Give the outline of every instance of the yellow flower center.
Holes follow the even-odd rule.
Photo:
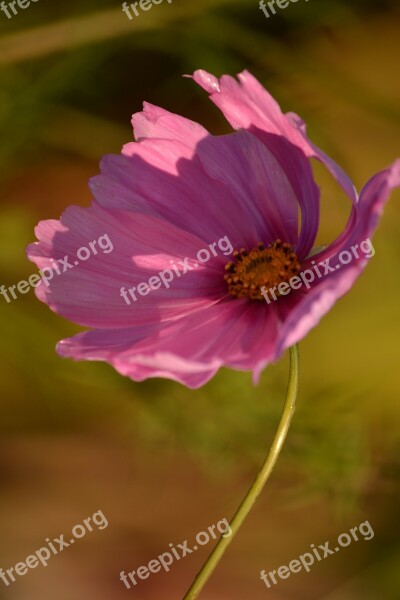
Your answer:
[[[252,300],[260,300],[264,299],[260,288],[265,287],[267,291],[278,286],[281,282],[287,282],[301,271],[301,266],[291,244],[278,241],[266,247],[261,243],[255,248],[249,251],[243,249],[233,252],[234,261],[227,264],[225,268],[227,272],[224,278],[227,283],[229,294],[237,298],[247,297]]]

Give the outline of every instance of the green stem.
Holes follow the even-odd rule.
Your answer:
[[[229,537],[221,537],[196,577],[183,600],[192,600],[198,597],[204,586],[212,574],[229,545],[243,523],[264,487],[272,472],[284,443],[288,432],[295,409],[295,404],[298,390],[299,368],[299,353],[298,344],[290,348],[290,371],[286,398],[280,422],[268,454],[258,474],[231,521],[230,525],[232,533]]]

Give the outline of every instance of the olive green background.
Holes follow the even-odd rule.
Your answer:
[[[310,136],[342,165],[360,188],[372,175],[400,156],[399,9],[395,2],[318,0],[296,2],[267,20],[254,0],[176,0],[170,5],[166,1],[129,22],[118,1],[39,1],[9,20],[0,12],[0,284],[13,285],[37,270],[25,257],[25,246],[34,239],[33,228],[40,219],[57,218],[68,204],[87,206],[91,199],[86,180],[98,172],[98,159],[132,139],[130,117],[146,100],[198,121],[215,134],[230,132],[228,124],[199,88],[181,75],[202,67],[219,75],[249,68],[287,110],[294,110],[307,121]],[[80,330],[51,312],[30,292],[9,304],[0,296],[1,345],[0,568],[9,568],[42,546],[46,537],[55,538],[100,509],[109,520],[109,528],[91,534],[7,588],[0,580],[0,598],[15,600],[117,600],[125,598],[180,600],[212,545],[174,564],[169,574],[155,574],[128,592],[119,580],[120,570],[134,570],[187,538],[191,544],[197,533],[233,513],[259,466],[276,427],[285,393],[288,358],[264,371],[260,385],[254,388],[250,374],[222,370],[207,386],[195,392],[159,378],[138,384],[120,376],[106,363],[75,363],[58,357],[53,350],[57,341]],[[399,192],[395,192],[373,242],[377,253],[358,282],[301,344],[301,384],[298,408],[285,449],[266,491],[204,591],[203,600],[362,600],[396,600],[400,597],[398,517],[399,493],[399,406],[398,402]],[[354,543],[334,556],[268,590],[259,579],[260,569],[273,570],[309,550],[310,544],[323,544],[368,519],[376,533],[372,540]],[[321,243],[329,243],[342,229],[349,211],[349,201],[319,165],[314,169],[322,190]]]

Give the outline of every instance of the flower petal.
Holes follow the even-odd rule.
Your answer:
[[[298,243],[298,200],[284,172],[275,158],[257,138],[248,132],[241,131],[235,134],[216,137],[208,137],[198,144],[197,153],[204,168],[208,175],[214,179],[225,184],[231,189],[235,196],[247,210],[247,218],[256,223],[262,224],[263,236],[258,240],[245,240],[248,244],[255,245],[260,241],[268,244],[280,239],[284,240],[294,245]]]
[[[193,75],[193,79],[210,94],[210,98],[221,110],[228,121],[234,129],[244,128],[251,131],[265,142],[261,132],[282,136],[292,144],[301,149],[307,157],[315,157],[325,165],[353,202],[358,198],[354,185],[344,171],[330,158],[307,138],[305,122],[293,113],[284,114],[275,100],[254,76],[245,70],[238,75],[239,82],[232,77],[224,75],[219,81],[212,75],[202,70],[196,70]]]
[[[196,152],[181,142],[174,140],[146,140],[124,146],[124,155],[110,155],[105,157],[101,164],[102,175],[92,178],[90,184],[91,190],[100,204],[107,208],[121,208],[135,212],[142,212],[155,215],[191,233],[206,242],[215,242],[222,236],[227,235],[234,246],[240,245],[246,240],[258,242],[263,231],[261,222],[252,220],[249,216],[248,202],[244,203],[224,182],[217,181],[207,174]],[[207,141],[203,140],[199,146]]]
[[[277,359],[285,349],[302,339],[320,320],[330,309],[338,299],[344,295],[351,288],[368,263],[369,246],[364,253],[362,243],[370,239],[377,226],[384,207],[393,189],[400,187],[400,158],[389,168],[375,175],[364,187],[350,220],[350,225],[346,229],[346,235],[342,235],[330,246],[312,258],[318,265],[322,261],[330,260],[330,266],[335,268],[335,272],[330,273],[321,279],[316,279],[307,292],[303,290],[299,293],[293,293],[282,302],[278,302],[283,323],[280,333],[280,337],[276,350]],[[345,250],[354,256],[354,260],[345,265],[340,259],[339,254]],[[302,264],[304,268],[312,268],[311,259]],[[359,259],[354,255],[353,249],[357,246]]]
[[[122,374],[128,376],[136,381],[141,381],[150,377],[165,377],[179,382],[191,388],[196,388],[205,384],[223,365],[240,370],[250,370],[262,358],[269,361],[273,355],[277,331],[275,312],[243,301],[235,301],[227,300],[177,321],[165,325],[162,329],[137,327],[128,330],[106,331],[99,330],[86,332],[60,342],[57,350],[62,356],[71,357],[77,360],[101,360],[109,362]]]
[[[87,209],[72,206],[66,210],[59,221],[43,221],[36,229],[36,235],[40,241],[28,246],[28,256],[40,269],[47,268],[54,271],[54,261],[67,258],[72,267],[58,275],[54,275],[48,286],[42,281],[36,289],[36,295],[53,310],[64,317],[84,326],[106,328],[129,327],[139,322],[143,324],[160,322],[179,317],[201,307],[211,306],[227,292],[223,278],[224,266],[229,259],[219,249],[215,256],[210,252],[210,260],[194,268],[197,252],[204,247],[204,242],[191,234],[151,215],[139,214],[118,210],[110,211],[94,203]],[[143,296],[134,291],[137,300],[130,296],[130,306],[121,295],[121,288],[132,289],[168,268],[173,277],[168,288],[162,285]],[[103,253],[99,250],[86,261],[75,261],[78,251],[106,233],[113,246],[112,252]],[[178,263],[187,257],[191,259],[183,266]],[[176,265],[178,273],[173,268],[172,263]]]
[[[136,113],[132,116],[132,124],[134,131],[135,139],[140,140],[148,138],[152,138],[170,140],[177,140],[193,148],[200,140],[209,135],[208,131],[199,124],[181,116],[170,112],[160,107],[144,102],[143,105],[143,111]]]
[[[248,216],[253,222],[262,223],[265,234],[261,241],[272,242],[279,238],[296,246],[296,251],[300,258],[307,256],[315,240],[319,219],[319,190],[314,182],[311,169],[308,163],[294,146],[287,144],[285,170],[279,163],[272,152],[251,133],[243,130],[235,134],[204,139],[197,145],[197,153],[207,173],[212,177],[227,184],[247,208]],[[298,209],[300,205],[302,213],[302,229],[300,239],[298,233]]]

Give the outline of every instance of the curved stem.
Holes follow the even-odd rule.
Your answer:
[[[258,474],[231,521],[230,526],[232,532],[229,537],[221,537],[193,582],[183,600],[192,600],[197,598],[218,564],[224,553],[246,518],[268,480],[275,465],[286,438],[295,409],[295,404],[298,390],[299,368],[299,353],[298,344],[290,348],[290,365],[289,378],[286,398],[280,422],[268,454]]]

